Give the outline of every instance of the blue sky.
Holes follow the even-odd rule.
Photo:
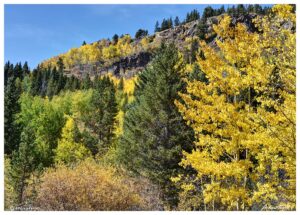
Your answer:
[[[71,48],[80,46],[84,40],[89,43],[104,38],[111,38],[115,33],[120,34],[130,33],[133,37],[138,28],[146,29],[152,34],[156,20],[160,21],[164,18],[179,16],[182,21],[185,17],[186,13],[196,8],[201,13],[206,5],[5,5],[5,62],[9,60],[13,63],[28,61],[30,68],[36,67],[39,62],[50,57],[67,51]],[[221,5],[211,5],[216,9]]]

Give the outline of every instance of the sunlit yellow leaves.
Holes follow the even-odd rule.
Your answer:
[[[183,102],[176,101],[175,103],[189,125],[194,129],[196,138],[195,149],[190,153],[184,153],[185,157],[180,164],[185,167],[191,167],[196,170],[198,180],[202,187],[205,206],[213,210],[217,207],[230,210],[246,210],[251,208],[253,204],[273,204],[276,200],[281,207],[291,209],[295,208],[295,161],[296,155],[295,146],[296,106],[295,97],[296,87],[295,83],[296,73],[295,65],[296,61],[295,48],[295,14],[291,12],[292,7],[288,5],[277,5],[273,7],[271,15],[260,17],[254,20],[256,26],[261,32],[250,32],[244,24],[231,25],[231,18],[227,15],[214,28],[218,39],[216,40],[217,48],[212,47],[204,42],[199,43],[205,58],[198,56],[197,63],[208,79],[208,83],[184,79],[187,83],[187,93],[180,93]],[[185,178],[182,177],[174,183],[181,182]],[[187,188],[183,186],[183,191],[186,195]],[[258,184],[252,188],[249,183]]]
[[[74,120],[70,117],[67,117],[67,120],[65,125],[63,129],[62,130],[62,136],[58,143],[57,149],[54,151],[56,152],[55,161],[58,163],[73,164],[71,163],[77,162],[86,158],[90,156],[91,154],[90,152],[83,144],[75,142],[75,124]]]

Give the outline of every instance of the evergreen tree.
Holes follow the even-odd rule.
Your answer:
[[[189,13],[187,13],[185,21],[186,23],[197,20],[201,17],[200,16],[199,12],[195,9],[193,10]]]
[[[248,5],[247,9],[247,13],[253,13],[254,11],[254,5],[250,5],[252,4]]]
[[[20,78],[18,79],[23,80],[24,76],[22,69],[22,65],[21,63],[17,63],[14,68],[14,72],[13,70],[14,76],[16,78]]]
[[[46,68],[48,69],[41,69],[39,70],[39,74],[41,77],[41,84],[39,90],[39,95],[43,97],[45,97],[47,94],[47,89],[49,82],[49,81],[51,74],[51,67]]]
[[[206,21],[207,18],[214,16],[214,12],[215,13],[213,8],[210,6],[209,6],[205,8],[204,9],[202,16],[202,19]]]
[[[62,73],[64,70],[64,66],[63,59],[60,57],[59,57],[57,62],[58,70],[58,71]]]
[[[254,7],[254,13],[261,14],[262,14],[262,8],[259,4],[255,4]]]
[[[69,90],[72,91],[73,89],[72,88],[73,84],[72,81],[72,77],[68,77],[66,81],[65,87],[64,88],[65,90]]]
[[[53,67],[55,68],[51,71],[50,78],[47,85],[47,91],[46,95],[50,98],[54,97],[53,96],[58,94],[59,93],[58,88],[59,74],[56,69],[56,67]]]
[[[80,82],[78,78],[76,78],[73,74],[72,76],[67,78],[66,83],[64,89],[67,90],[74,91],[80,88]]]
[[[237,11],[234,5],[232,8],[232,16],[235,17],[237,16]]]
[[[23,66],[22,71],[23,75],[25,76],[30,74],[29,66],[28,65],[27,61],[26,61]]]
[[[116,44],[118,42],[119,36],[116,34],[114,34],[112,38],[113,43]]]
[[[16,201],[18,205],[22,205],[22,204],[24,200],[24,194],[25,188],[28,183],[28,178],[29,180],[30,175],[36,167],[36,162],[34,156],[34,137],[34,133],[28,126],[22,133],[21,138],[21,142],[18,151],[13,152],[12,160],[12,164],[10,173],[10,177],[15,190],[17,195],[16,197]]]
[[[137,173],[148,177],[160,186],[164,192],[163,199],[171,205],[176,205],[177,199],[176,190],[169,181],[170,177],[180,173],[182,169],[177,165],[182,157],[182,150],[191,151],[193,132],[187,126],[175,107],[174,100],[179,98],[178,91],[184,90],[184,85],[181,79],[181,70],[183,66],[182,61],[174,44],[168,46],[162,45],[156,56],[149,66],[139,75],[135,93],[136,100],[128,106],[124,121],[124,133],[118,144],[118,149],[120,161],[130,170]]]
[[[157,21],[155,25],[154,33],[155,32],[159,32],[160,31],[159,22]]]
[[[243,4],[238,4],[237,7],[236,11],[237,9],[237,14],[240,15],[244,15],[246,12],[246,10]]]
[[[31,78],[31,95],[36,96],[36,95],[40,95],[42,84],[42,72],[39,66],[37,68],[33,70]]]
[[[168,28],[173,28],[173,21],[171,17],[167,20],[168,26]]]
[[[62,74],[64,73],[59,71],[58,74],[58,78],[57,89],[57,93],[58,93],[64,89],[66,81],[66,77]]]
[[[20,105],[18,101],[20,97],[22,88],[21,86],[21,82],[19,78],[10,77],[8,80],[7,86],[5,88],[4,109],[4,139],[5,151],[4,149],[5,154],[6,154],[10,155],[13,151],[18,149],[18,147],[20,139],[20,127],[18,123],[17,125],[16,118],[16,114],[19,113],[20,109]]]
[[[86,45],[86,41],[83,41],[82,46],[85,46]]]
[[[229,16],[233,16],[233,8],[232,7],[228,7],[227,9],[227,13]]]
[[[64,71],[64,67],[65,69],[64,65],[63,60],[60,56],[57,63],[58,69],[58,78],[57,89],[58,93],[62,90],[64,89],[66,82],[66,78],[63,73]]]
[[[12,65],[9,61],[5,63],[4,70],[4,81],[6,87],[9,78],[13,76],[13,63]]]
[[[206,39],[206,35],[208,27],[205,20],[203,19],[201,19],[197,26],[197,31],[196,33],[198,37],[202,40],[205,40]]]
[[[143,29],[139,29],[136,33],[135,35],[135,39],[140,39],[148,35],[148,31]]]
[[[174,22],[174,26],[179,26],[180,25],[180,21],[178,16],[176,16]]]
[[[72,77],[72,91],[74,91],[80,89],[80,81],[77,77],[73,76]]]
[[[223,4],[218,10],[218,15],[220,15],[224,13],[225,13],[225,9]]]
[[[114,132],[115,118],[118,112],[116,100],[115,95],[115,88],[113,83],[108,77],[104,77],[100,79],[97,77],[94,84],[95,85],[93,93],[92,98],[91,104],[92,110],[87,118],[86,123],[89,128],[97,135],[98,139],[98,150],[101,154],[106,153],[112,143],[114,136]]]
[[[161,24],[160,31],[163,31],[169,28],[169,25],[168,20],[164,19],[163,20]]]
[[[194,63],[196,61],[196,57],[198,53],[199,45],[199,44],[198,40],[194,39],[193,39],[191,44],[190,55],[190,63]]]
[[[88,73],[86,73],[83,79],[81,85],[82,83],[82,87],[80,88],[85,89],[90,89],[92,86],[92,82]]]

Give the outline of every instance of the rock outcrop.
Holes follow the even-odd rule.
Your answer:
[[[135,74],[144,69],[146,65],[150,62],[152,54],[150,51],[142,51],[129,56],[118,59],[113,60],[110,62],[97,62],[93,64],[81,65],[77,65],[68,71],[66,71],[67,76],[74,75],[81,78],[87,73],[92,77],[98,75],[102,75],[107,73],[111,73],[118,77],[126,77],[126,78],[134,76]],[[151,40],[158,44],[162,42],[174,42],[178,48],[182,51],[184,50],[186,38],[198,36],[199,32],[199,20],[197,20],[159,32],[156,32],[154,35],[150,36]],[[246,25],[250,32],[254,32],[258,30],[252,22],[252,20],[258,16],[255,14],[247,14],[245,15],[241,15],[237,17],[233,17],[231,24],[234,26],[238,24],[238,23],[242,23]],[[205,31],[207,36],[209,37],[208,41],[212,47],[216,47],[215,38],[213,31],[213,25],[218,24],[219,20],[225,15],[221,15],[208,18],[205,23],[207,28]],[[133,40],[132,45],[134,46],[138,44],[139,40]]]
[[[135,74],[134,73],[134,72],[142,70],[150,61],[151,59],[151,53],[147,52],[139,52],[141,53],[134,54],[134,55],[123,58],[120,59],[120,61],[113,63],[109,70],[112,70],[113,74],[118,77],[129,77]]]

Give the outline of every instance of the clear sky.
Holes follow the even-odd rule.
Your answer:
[[[96,41],[103,38],[111,38],[115,33],[119,35],[128,33],[133,36],[139,28],[147,29],[152,35],[154,29],[155,21],[160,21],[164,18],[179,16],[181,22],[185,17],[186,13],[196,8],[202,15],[203,8],[208,5],[5,5],[5,62],[9,60],[12,63],[29,61],[28,62],[31,69],[35,67],[43,60],[56,55],[67,51],[71,48],[80,46],[84,40],[88,43]],[[210,5],[214,8],[220,7],[220,5]]]

